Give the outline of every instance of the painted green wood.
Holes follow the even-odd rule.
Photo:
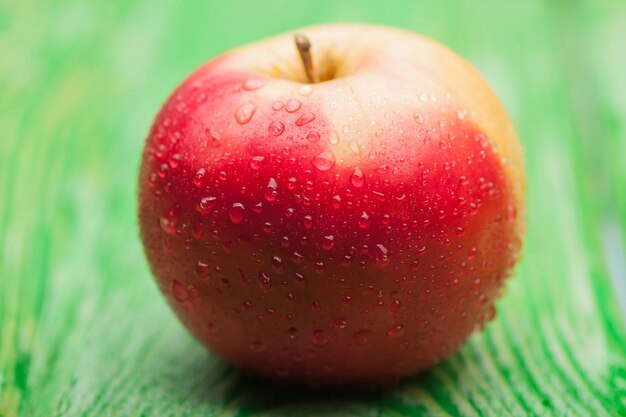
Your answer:
[[[141,0],[51,1],[20,0],[0,3],[0,361],[0,416],[280,416],[311,415],[400,416],[405,415],[454,416],[557,415],[602,416],[626,415],[626,331],[616,288],[626,285],[624,267],[626,231],[626,67],[626,3],[619,0],[571,0],[392,2],[358,0],[195,2]],[[442,365],[387,392],[355,391],[311,394],[295,388],[279,388],[238,373],[201,348],[178,324],[152,282],[139,242],[136,221],[136,178],[141,148],[152,117],[171,89],[199,64],[226,49],[282,31],[317,22],[346,20],[391,24],[430,35],[466,56],[482,71],[504,101],[517,126],[525,149],[529,182],[528,231],[523,260],[498,307],[497,319]]]

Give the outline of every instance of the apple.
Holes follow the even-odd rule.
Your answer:
[[[524,225],[525,184],[521,149],[509,117],[488,85],[467,62],[432,40],[393,28],[363,25],[322,25],[299,30],[228,52],[200,67],[176,89],[158,114],[146,142],[139,177],[139,224],[145,252],[159,287],[184,325],[201,342],[225,360],[242,369],[275,380],[319,386],[389,382],[423,371],[452,353],[495,315],[494,303],[518,259]]]

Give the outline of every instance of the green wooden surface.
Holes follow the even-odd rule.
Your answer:
[[[340,415],[373,416],[428,415],[498,416],[551,415],[606,416],[626,415],[626,333],[619,300],[625,297],[626,163],[626,3],[620,0],[432,1],[296,1],[191,2],[142,0],[58,1],[0,1],[0,389],[0,416],[239,416]],[[498,318],[441,366],[385,392],[308,393],[294,388],[279,388],[238,373],[202,349],[177,322],[154,285],[143,256],[136,223],[136,179],[141,149],[154,114],[173,87],[200,63],[229,48],[276,33],[317,22],[346,20],[386,23],[420,32],[438,39],[472,61],[489,80],[510,111],[525,147],[528,178],[528,232],[522,262],[498,307]]]

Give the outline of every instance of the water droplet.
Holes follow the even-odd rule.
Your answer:
[[[313,311],[319,311],[321,308],[320,302],[314,301],[311,306]]]
[[[332,249],[334,245],[334,236],[332,235],[326,235],[328,236],[324,236],[322,246],[323,249],[328,251]]]
[[[339,317],[341,318],[336,318],[333,322],[333,323],[337,328],[342,329],[346,328],[347,324],[347,319],[343,317]]]
[[[161,229],[168,234],[172,235],[176,233],[176,227],[178,219],[180,215],[180,208],[174,206],[168,210],[161,216],[159,221]]]
[[[221,144],[220,140],[220,136],[215,129],[211,127],[212,128],[209,128],[205,129],[205,133],[208,143],[209,143],[214,147],[219,147]]]
[[[306,138],[307,140],[311,142],[315,142],[319,141],[320,137],[320,136],[319,132],[315,131],[310,131],[312,132],[309,132]]]
[[[229,214],[231,222],[234,224],[239,224],[243,221],[245,210],[245,206],[241,203],[237,202],[232,204],[232,206]]]
[[[377,244],[376,247],[376,261],[379,266],[383,266],[387,264],[389,261],[388,250],[385,246],[381,244]]]
[[[288,180],[287,188],[289,191],[293,191],[294,190],[297,188],[297,179],[294,177],[290,177]]]
[[[291,257],[292,261],[296,264],[300,264],[304,259],[304,256],[297,252],[293,252]]]
[[[200,213],[204,215],[209,214],[214,206],[216,199],[215,197],[211,196],[206,196],[205,198],[204,196],[196,206],[196,210]]]
[[[203,188],[204,184],[203,181],[205,174],[205,169],[203,168],[199,168],[193,178],[194,185],[198,188]]]
[[[230,240],[226,240],[228,241],[224,241],[222,246],[226,253],[232,253],[234,245],[232,241]]]
[[[284,103],[282,101],[278,100],[277,100],[273,102],[271,106],[273,110],[277,111],[283,108],[284,107]]]
[[[418,256],[423,254],[425,253],[427,248],[425,247],[427,246],[423,246],[419,248],[418,248],[416,252]]]
[[[269,202],[273,202],[276,200],[278,184],[276,180],[274,178],[270,178],[266,187],[266,189],[264,195],[265,200]]]
[[[315,346],[320,347],[327,345],[329,339],[327,334],[323,331],[319,329],[316,329],[313,333],[312,341]]]
[[[243,85],[243,89],[248,91],[252,91],[257,90],[261,88],[265,85],[265,81],[258,79],[248,79]]]
[[[288,335],[289,339],[293,340],[297,339],[298,335],[298,331],[295,327],[291,327],[288,331]]]
[[[266,291],[271,289],[272,287],[272,281],[270,277],[263,272],[259,272],[258,277],[259,281],[259,285],[261,289]]]
[[[352,184],[355,188],[359,188],[363,186],[365,181],[364,176],[360,169],[357,167],[352,174],[350,178]]]
[[[285,127],[283,123],[278,121],[272,121],[268,127],[268,132],[273,136],[280,136],[283,132]]]
[[[228,175],[226,171],[220,171],[218,174],[218,179],[221,181],[226,181],[226,180],[228,177]]]
[[[258,170],[262,167],[263,163],[264,163],[265,157],[261,156],[255,156],[250,159],[249,165],[252,170]]]
[[[349,146],[355,155],[359,155],[361,152],[360,146],[359,145],[355,140],[351,140],[349,143]]]
[[[303,85],[298,91],[299,94],[304,96],[308,96],[309,95],[313,92],[313,88],[312,86],[307,84],[308,85]]]
[[[295,272],[294,277],[296,281],[297,282],[301,284],[304,283],[305,279],[304,275],[300,273],[296,273]]]
[[[397,338],[401,337],[404,333],[404,326],[400,324],[398,324],[388,329],[387,333],[388,335],[389,336],[393,338]]]
[[[315,115],[311,112],[307,112],[303,114],[295,121],[296,126],[300,127],[305,125],[311,122],[315,119]]]
[[[366,229],[368,228],[370,224],[370,220],[369,215],[365,212],[363,212],[359,219],[358,224],[361,229]]]
[[[187,300],[188,296],[188,294],[185,288],[184,287],[178,280],[174,279],[172,282],[171,293],[175,300],[179,302],[183,302]]]
[[[334,145],[338,144],[340,141],[340,139],[338,133],[333,131],[330,135],[329,140],[330,143]]]
[[[412,261],[410,265],[411,270],[413,271],[417,271],[419,266],[419,260],[415,259],[417,260]]]
[[[332,204],[333,208],[337,209],[341,207],[341,202],[342,200],[340,196],[338,195],[334,195],[333,197]]]
[[[335,163],[335,158],[333,153],[329,151],[324,151],[316,156],[311,163],[320,171],[327,171],[333,167]]]
[[[311,215],[305,215],[303,221],[304,226],[306,229],[310,229],[311,228],[313,223]]]
[[[235,114],[235,118],[237,122],[241,125],[247,124],[253,116],[257,108],[254,104],[248,102],[243,104],[236,110]]]
[[[284,265],[281,257],[279,256],[273,256],[271,262],[274,269],[277,273],[283,272],[284,268]]]
[[[181,155],[179,153],[175,153],[170,157],[169,162],[168,160],[170,166],[172,169],[176,169],[178,166],[181,159]]]
[[[419,124],[423,124],[424,122],[424,117],[422,115],[418,113],[414,113],[414,115],[413,116],[415,121]]]
[[[202,261],[198,261],[195,268],[195,272],[197,277],[201,280],[205,280],[209,279],[209,276],[210,268],[208,264]]]
[[[372,333],[372,331],[368,329],[363,329],[353,334],[353,339],[356,344],[360,346],[364,345],[368,343]]]
[[[285,110],[290,113],[293,113],[297,111],[301,108],[301,104],[302,105],[300,101],[296,99],[289,99],[285,106]]]

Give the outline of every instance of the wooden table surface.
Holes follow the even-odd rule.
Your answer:
[[[626,4],[623,0],[428,1],[360,1],[356,0],[195,2],[140,0],[17,0],[0,2],[0,391],[0,416],[319,416],[323,415],[386,416],[516,416],[537,415],[626,416],[626,331],[623,302],[626,295]],[[528,230],[522,261],[498,306],[497,319],[443,364],[386,392],[358,391],[311,393],[295,388],[281,388],[240,374],[204,350],[188,335],[169,310],[151,278],[139,241],[136,217],[136,180],[141,149],[153,116],[174,86],[199,64],[232,47],[304,25],[330,21],[359,21],[389,24],[420,32],[440,40],[477,65],[509,109],[525,148],[528,179]]]

